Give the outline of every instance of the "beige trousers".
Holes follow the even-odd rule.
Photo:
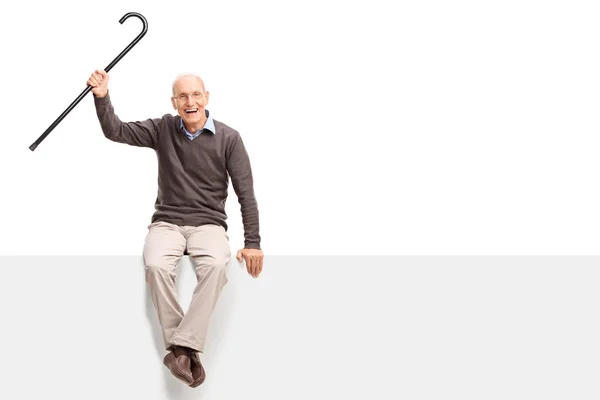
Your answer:
[[[185,346],[201,352],[203,351],[210,318],[222,289],[227,282],[226,267],[231,257],[229,238],[224,228],[218,225],[188,226],[179,226],[165,222],[156,222],[149,225],[143,253],[146,280],[162,329],[165,349],[170,350],[173,345]],[[178,301],[175,282],[177,266],[186,249],[194,263],[197,281],[188,311],[184,314]]]

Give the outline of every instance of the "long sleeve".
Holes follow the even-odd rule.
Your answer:
[[[109,93],[103,98],[94,97],[94,101],[98,118],[105,137],[113,141],[139,147],[144,147],[155,148],[158,138],[160,119],[148,119],[143,121],[129,122],[126,123],[121,121],[114,111],[114,107],[112,106]]]
[[[237,132],[229,148],[227,162],[227,169],[231,178],[232,184],[239,201],[241,208],[242,219],[244,228],[245,244],[245,248],[260,249],[259,218],[259,213],[255,196],[254,191],[253,179],[250,160],[240,135]]]

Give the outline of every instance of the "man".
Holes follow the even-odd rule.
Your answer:
[[[174,376],[194,388],[203,383],[206,375],[198,354],[203,352],[209,320],[222,288],[227,283],[226,268],[231,256],[227,231],[225,208],[229,177],[239,200],[244,228],[245,244],[236,254],[237,262],[245,262],[248,273],[255,278],[262,272],[263,255],[260,244],[258,209],[254,194],[252,173],[249,158],[239,133],[213,117],[206,108],[210,95],[199,76],[188,74],[179,75],[173,83],[171,103],[179,116],[166,114],[160,118],[124,123],[115,114],[108,91],[109,75],[103,70],[96,70],[86,83],[91,86],[98,118],[104,135],[112,141],[155,150],[158,160],[158,193],[154,213],[145,242],[143,253],[146,280],[160,323],[167,353],[163,361]],[[175,281],[176,266],[185,252],[193,259],[198,280],[188,311],[185,316],[177,300]]]

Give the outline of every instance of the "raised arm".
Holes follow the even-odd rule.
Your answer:
[[[96,70],[90,77],[87,82],[92,88],[97,115],[104,135],[110,140],[120,143],[128,144],[133,146],[155,148],[159,129],[160,119],[149,119],[141,121],[123,123],[115,113],[108,92],[108,86],[109,76],[104,70]]]

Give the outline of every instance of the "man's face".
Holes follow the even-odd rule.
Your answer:
[[[188,127],[192,126],[205,120],[205,107],[208,103],[209,93],[205,92],[202,80],[196,77],[181,77],[175,85],[175,93],[171,100],[173,106]]]

